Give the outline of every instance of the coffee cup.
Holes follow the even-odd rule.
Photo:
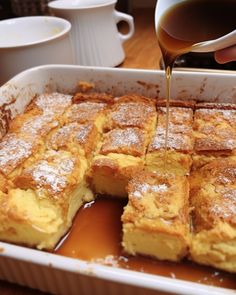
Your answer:
[[[21,17],[0,21],[0,64],[1,68],[0,77],[0,85],[4,83],[20,72],[31,67],[46,64],[74,64],[74,57],[69,33],[72,25],[66,20],[60,18],[47,16],[31,16],[29,17]]]
[[[133,17],[127,14],[116,11],[115,8],[116,1],[112,0],[58,0],[54,1],[50,1],[48,5],[53,14],[59,17],[67,19],[72,25],[71,36],[72,34],[73,45],[76,62],[78,65],[93,66],[104,66],[113,67],[119,65],[124,61],[125,55],[122,43],[132,37],[134,30],[134,26]],[[129,26],[129,30],[127,34],[122,34],[117,30],[117,23],[121,21],[127,22]]]

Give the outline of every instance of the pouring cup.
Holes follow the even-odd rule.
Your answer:
[[[218,38],[213,40],[209,40],[201,42],[194,44],[191,51],[194,52],[210,52],[220,50],[231,46],[236,45],[236,30],[235,30],[231,32]],[[157,32],[159,22],[163,13],[172,6],[185,1],[187,0],[158,0],[156,5],[155,14],[155,27]]]

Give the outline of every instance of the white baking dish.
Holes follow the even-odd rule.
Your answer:
[[[225,289],[158,276],[85,262],[78,259],[74,259],[0,242],[0,279],[5,280],[56,294],[109,294],[113,295],[120,294],[153,294],[165,292],[183,294],[236,294],[236,290]],[[5,108],[9,108],[13,116],[18,112],[22,112],[24,108],[35,95],[45,92],[55,91],[72,93],[76,91],[79,81],[83,80],[95,83],[99,91],[111,91],[117,95],[129,92],[133,92],[155,97],[164,97],[164,74],[160,71],[130,70],[103,68],[95,68],[72,66],[60,66],[50,65],[30,69],[18,75],[6,84],[0,88],[0,105]],[[172,98],[185,99],[197,99],[202,100],[236,102],[236,73],[212,73],[176,72],[173,76],[173,85]]]

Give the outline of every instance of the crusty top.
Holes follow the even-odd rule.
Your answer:
[[[142,130],[138,128],[128,128],[124,129],[114,129],[104,135],[104,139],[100,152],[101,154],[116,153],[125,154],[135,156],[144,156],[145,154],[147,142],[146,141],[145,132]]]
[[[153,120],[156,121],[156,109],[154,101],[150,99],[140,96],[135,96],[129,95],[131,96],[124,96],[116,99],[116,103],[113,106],[108,116],[108,119],[106,127],[109,130],[116,128],[136,127],[139,128],[148,129],[152,123]]]
[[[224,103],[208,102],[199,102],[201,103],[197,103],[195,107],[197,109],[213,109],[230,110],[235,110],[236,108],[236,104],[230,103]]]
[[[52,129],[58,127],[58,121],[56,121],[52,115],[48,115],[44,114],[45,115],[41,115],[35,116],[29,119],[23,123],[21,127],[17,130],[17,132],[25,134],[33,135],[44,136],[49,133]]]
[[[191,153],[193,150],[192,122],[193,118],[193,113],[192,109],[186,108],[174,107],[169,108],[169,118],[168,133],[167,148],[188,153]],[[149,146],[148,151],[151,152],[159,150],[165,148],[166,128],[166,108],[160,107],[162,108],[158,108],[158,121],[156,131],[154,136]]]
[[[65,115],[66,119],[64,120],[68,123],[71,122],[75,122],[83,124],[84,123],[91,122],[95,120],[99,114],[103,113],[106,108],[107,104],[99,102],[88,101],[86,102],[82,102],[78,104],[73,104],[68,110]]]
[[[108,104],[112,104],[114,100],[113,96],[109,94],[103,93],[89,93],[77,92],[73,97],[73,103],[77,104],[85,101],[105,103]]]
[[[190,194],[192,206],[194,207],[194,226],[196,231],[199,231],[203,229],[210,229],[220,222],[227,222],[236,227],[236,161],[232,159],[217,159],[199,169],[193,173],[190,179],[190,188],[191,186]]]
[[[145,103],[151,105],[156,106],[156,99],[151,98],[140,95],[134,94],[128,94],[126,95],[125,95],[118,97],[115,98],[115,102],[118,103],[137,102],[135,103]]]
[[[221,151],[226,151],[230,152],[236,148],[236,110],[228,110],[206,109],[200,109],[195,112],[194,123],[195,146],[194,147],[196,152]]]
[[[60,115],[66,110],[66,108],[70,106],[72,102],[72,96],[55,92],[55,93],[48,94],[44,94],[40,95],[34,99],[32,103],[28,106],[28,109],[37,108],[43,111],[43,113],[47,114]]]
[[[192,100],[172,100],[172,98],[169,102],[169,106],[172,107],[178,107],[194,109],[196,105],[196,101]],[[157,102],[157,106],[160,107],[166,107],[167,101],[166,99],[158,99]]]
[[[127,223],[131,223],[140,228],[151,231],[155,230],[156,226],[161,224],[164,227],[170,227],[170,230],[175,230],[175,227],[179,227],[177,232],[186,231],[188,222],[188,198],[189,190],[187,178],[184,176],[176,176],[173,174],[158,174],[145,171],[138,174],[129,182],[128,187],[129,201],[122,218],[123,222]]]
[[[69,148],[69,149],[74,147],[78,149],[80,145],[81,146],[85,152],[86,155],[90,155],[92,152],[97,143],[96,141],[98,134],[98,133],[97,129],[93,123],[79,124],[75,122],[65,125],[57,130],[51,137],[48,144],[49,146],[50,147],[57,150],[61,148]]]
[[[37,140],[35,137],[28,137],[23,135],[11,133],[8,133],[3,139],[0,143],[0,172],[1,172],[6,175],[10,174],[14,169],[20,165],[35,152],[38,145]]]
[[[14,182],[17,187],[25,189],[29,188],[34,189],[43,190],[49,193],[49,196],[53,198],[57,198],[65,189],[69,189],[74,186],[80,179],[81,168],[79,159],[75,157],[68,152],[64,151],[58,151],[50,150],[45,153],[42,158],[30,166],[23,170],[21,174],[15,178]]]

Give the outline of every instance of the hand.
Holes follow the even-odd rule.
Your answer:
[[[218,63],[222,64],[233,61],[236,61],[236,45],[230,47],[217,51],[214,53],[215,59]]]

